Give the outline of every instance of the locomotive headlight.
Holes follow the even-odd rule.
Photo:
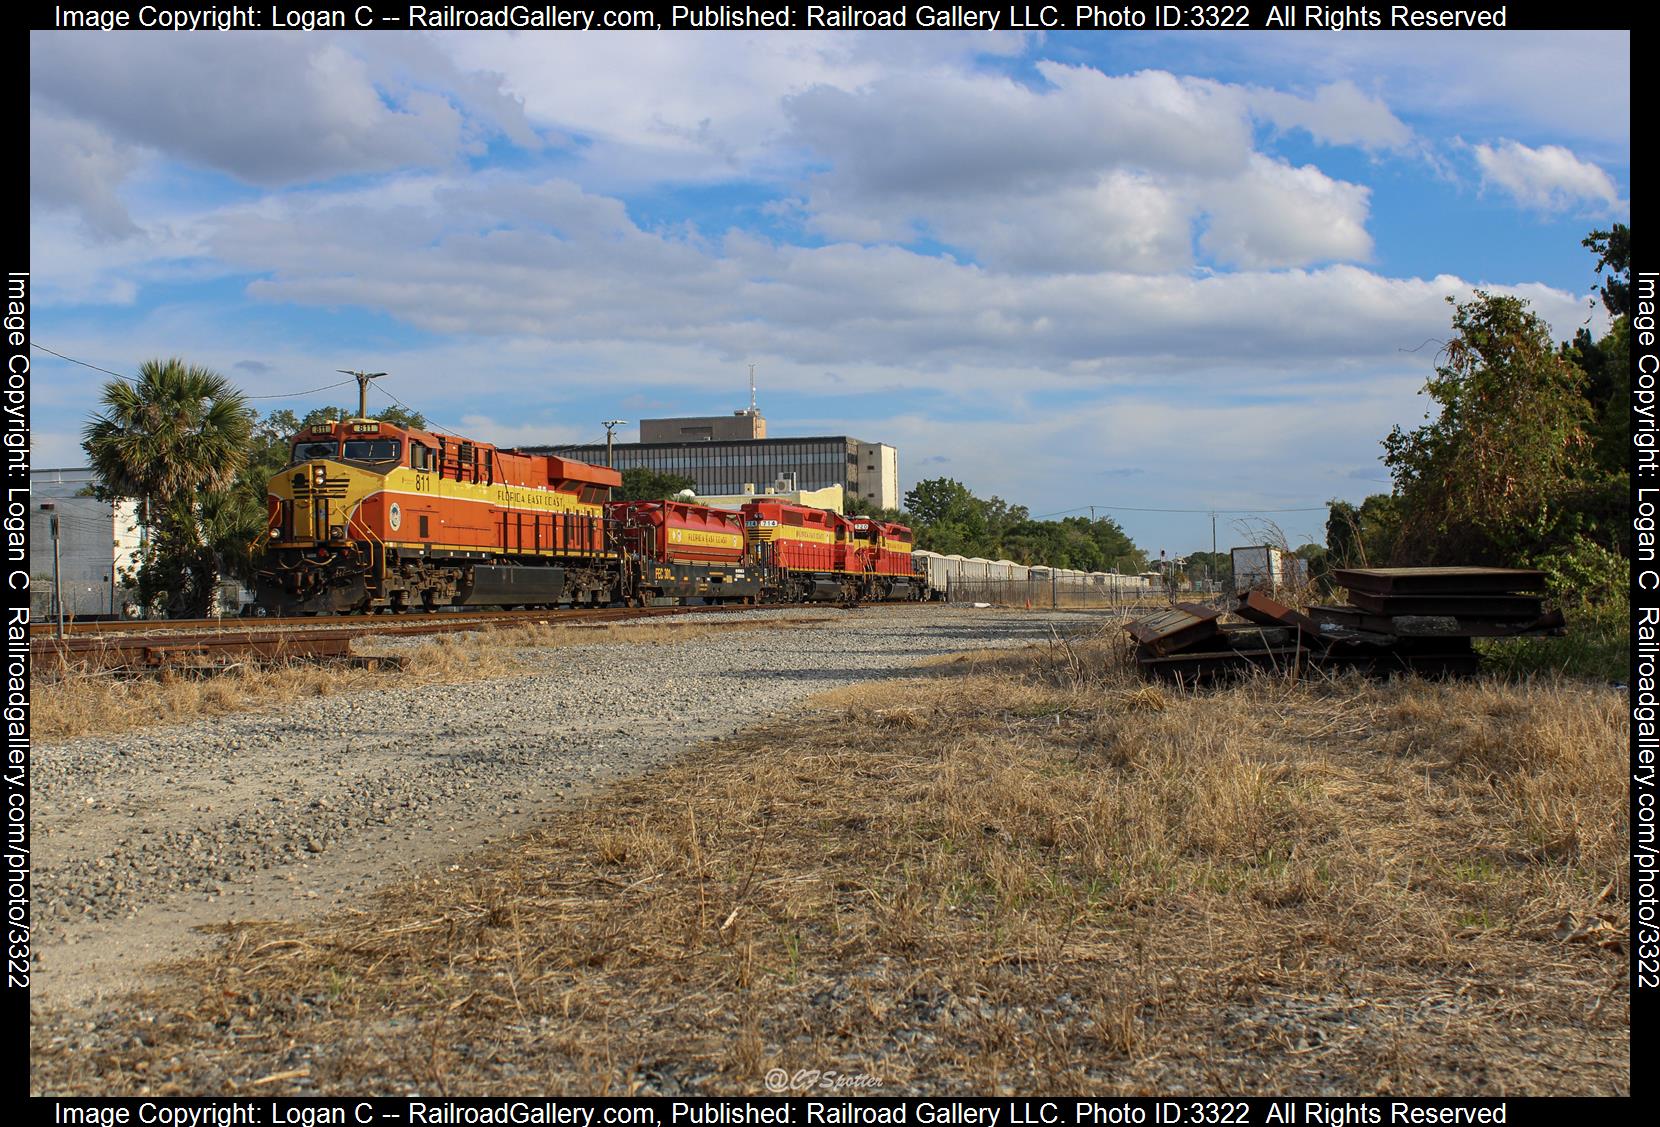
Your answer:
[[[330,539],[341,540],[345,539],[345,529],[343,525],[331,525],[329,528]]]
[[[315,481],[319,484],[323,484],[325,480],[326,470],[323,465],[316,465],[313,472]]]

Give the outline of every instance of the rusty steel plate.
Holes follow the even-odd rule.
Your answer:
[[[1516,595],[1383,595],[1351,589],[1349,600],[1351,604],[1369,613],[1388,616],[1411,615],[1437,615],[1467,618],[1524,621],[1536,619],[1544,612],[1540,596]]]
[[[1281,626],[1294,629],[1308,638],[1317,639],[1321,637],[1319,625],[1313,619],[1277,601],[1260,591],[1253,590],[1244,595],[1234,612],[1253,622],[1266,626]]]
[[[1375,615],[1350,606],[1313,606],[1308,611],[1317,621],[1349,629],[1403,637],[1418,636],[1507,637],[1530,636],[1563,636],[1567,631],[1562,611],[1552,610],[1534,618],[1508,622],[1464,619],[1453,616],[1419,616],[1403,615],[1394,617]]]
[[[1486,567],[1403,567],[1337,569],[1332,572],[1332,581],[1350,590],[1384,594],[1445,594],[1496,593],[1544,590],[1544,573],[1538,570]]]
[[[1217,620],[1221,614],[1220,610],[1193,604],[1178,604],[1177,606],[1127,623],[1124,628],[1137,640],[1162,655],[1174,653],[1215,636],[1219,631]]]

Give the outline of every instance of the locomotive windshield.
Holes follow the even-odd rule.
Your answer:
[[[295,443],[292,464],[296,464],[313,459],[333,458],[337,456],[337,446],[335,442],[331,441],[304,442]]]
[[[352,439],[344,442],[344,459],[349,460],[372,462],[386,462],[398,460],[400,452],[400,441],[393,439]]]

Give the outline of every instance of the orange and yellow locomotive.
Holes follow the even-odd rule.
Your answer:
[[[257,579],[259,604],[274,613],[312,613],[424,607],[611,602],[615,595],[619,559],[607,536],[604,503],[621,478],[614,470],[551,456],[518,453],[450,435],[411,429],[371,419],[317,424],[292,439],[292,462],[269,482],[267,541]]]

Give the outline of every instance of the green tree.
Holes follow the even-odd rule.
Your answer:
[[[366,417],[400,426],[420,430],[428,430],[428,421],[422,413],[394,405],[377,412],[370,412]],[[316,408],[306,414],[288,434],[321,422],[335,422],[358,417],[355,407],[331,407]],[[272,419],[280,415],[292,419],[292,411],[273,412]]]
[[[1630,230],[1626,224],[1614,224],[1608,231],[1594,230],[1580,243],[1597,254],[1598,260],[1596,271],[1600,276],[1606,268],[1609,276],[1600,289],[1605,306],[1613,317],[1630,316]]]
[[[1394,554],[1412,562],[1503,562],[1517,558],[1543,537],[1559,515],[1555,509],[1586,465],[1588,450],[1583,374],[1556,349],[1545,324],[1521,299],[1478,291],[1473,301],[1455,304],[1453,335],[1424,391],[1440,409],[1425,424],[1408,432],[1396,426],[1384,441],[1385,457],[1403,508],[1403,526]]]
[[[136,499],[148,538],[147,550],[134,579],[140,601],[174,616],[203,616],[210,610],[219,572],[201,520],[205,498],[230,490],[247,460],[253,416],[241,394],[221,374],[175,359],[145,361],[135,381],[117,380],[106,385],[100,400],[104,409],[83,428],[83,443],[104,498]]]
[[[1188,576],[1197,581],[1206,581],[1213,580],[1219,583],[1222,590],[1227,590],[1232,580],[1232,562],[1231,553],[1221,552],[1196,551],[1188,555],[1185,570]]]
[[[670,499],[682,491],[692,489],[695,484],[693,479],[686,476],[654,471],[647,468],[635,468],[622,471],[622,484],[616,499],[625,501]]]
[[[938,478],[919,482],[904,497],[904,508],[915,517],[921,527],[928,527],[953,522],[960,522],[971,515],[981,520],[977,500],[961,482],[948,478]]]
[[[1329,501],[1324,564],[1326,569],[1380,566],[1391,560],[1400,533],[1401,513],[1399,500],[1393,494],[1372,494],[1359,505],[1337,500]]]
[[[910,525],[914,518],[899,509],[883,508],[856,493],[844,488],[843,512],[849,516],[863,516]]]

